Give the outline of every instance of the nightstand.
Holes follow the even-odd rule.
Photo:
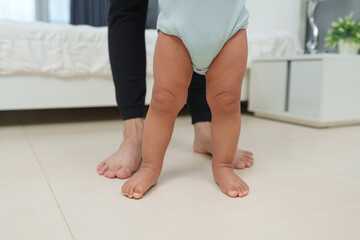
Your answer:
[[[342,125],[360,123],[360,55],[320,54],[314,55],[302,55],[290,57],[272,58],[262,58],[256,59],[253,63],[250,79],[249,104],[249,110],[254,112],[256,116],[270,118],[302,124],[315,127],[325,127]]]

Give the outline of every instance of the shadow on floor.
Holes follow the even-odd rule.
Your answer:
[[[0,126],[25,125],[54,124],[61,123],[88,122],[93,121],[120,120],[121,116],[117,107],[106,107],[104,108],[90,108],[68,109],[58,109],[36,110],[5,111],[0,111]]]
[[[28,125],[52,124],[63,123],[90,122],[94,121],[121,120],[122,118],[120,113],[117,107],[102,107],[100,108],[89,108],[67,109],[57,109],[35,110],[27,110],[5,111],[0,111],[0,127],[5,126]],[[190,115],[189,111],[188,106],[185,105],[183,109],[180,111],[179,116],[186,116]],[[241,107],[243,113],[249,113],[247,110],[247,102],[242,102]],[[147,105],[144,109],[144,115],[145,117],[149,107]]]

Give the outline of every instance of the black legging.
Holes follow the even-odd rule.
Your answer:
[[[144,106],[146,90],[146,69],[145,28],[148,5],[148,0],[110,0],[109,23],[108,35],[110,59],[113,77],[116,90],[116,99],[124,120],[143,117]],[[187,102],[189,107],[192,118],[192,123],[207,121],[211,121],[211,112],[206,100],[206,81],[204,76],[194,73],[189,89]]]

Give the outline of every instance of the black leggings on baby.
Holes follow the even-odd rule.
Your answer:
[[[146,21],[148,6],[148,0],[110,0],[108,39],[109,46],[110,60],[115,87],[117,103],[124,120],[143,117],[146,88],[146,69],[145,30]],[[192,118],[192,123],[211,121],[211,112],[206,100],[206,81],[204,76],[194,73],[188,92],[188,97],[187,102]]]

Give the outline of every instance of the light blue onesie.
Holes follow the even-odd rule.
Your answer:
[[[205,75],[213,61],[228,40],[241,29],[246,29],[248,22],[249,15],[245,5],[245,0],[159,0],[160,12],[157,25],[157,29],[162,31],[163,33],[179,37],[183,42],[190,54],[194,71],[200,74]]]

